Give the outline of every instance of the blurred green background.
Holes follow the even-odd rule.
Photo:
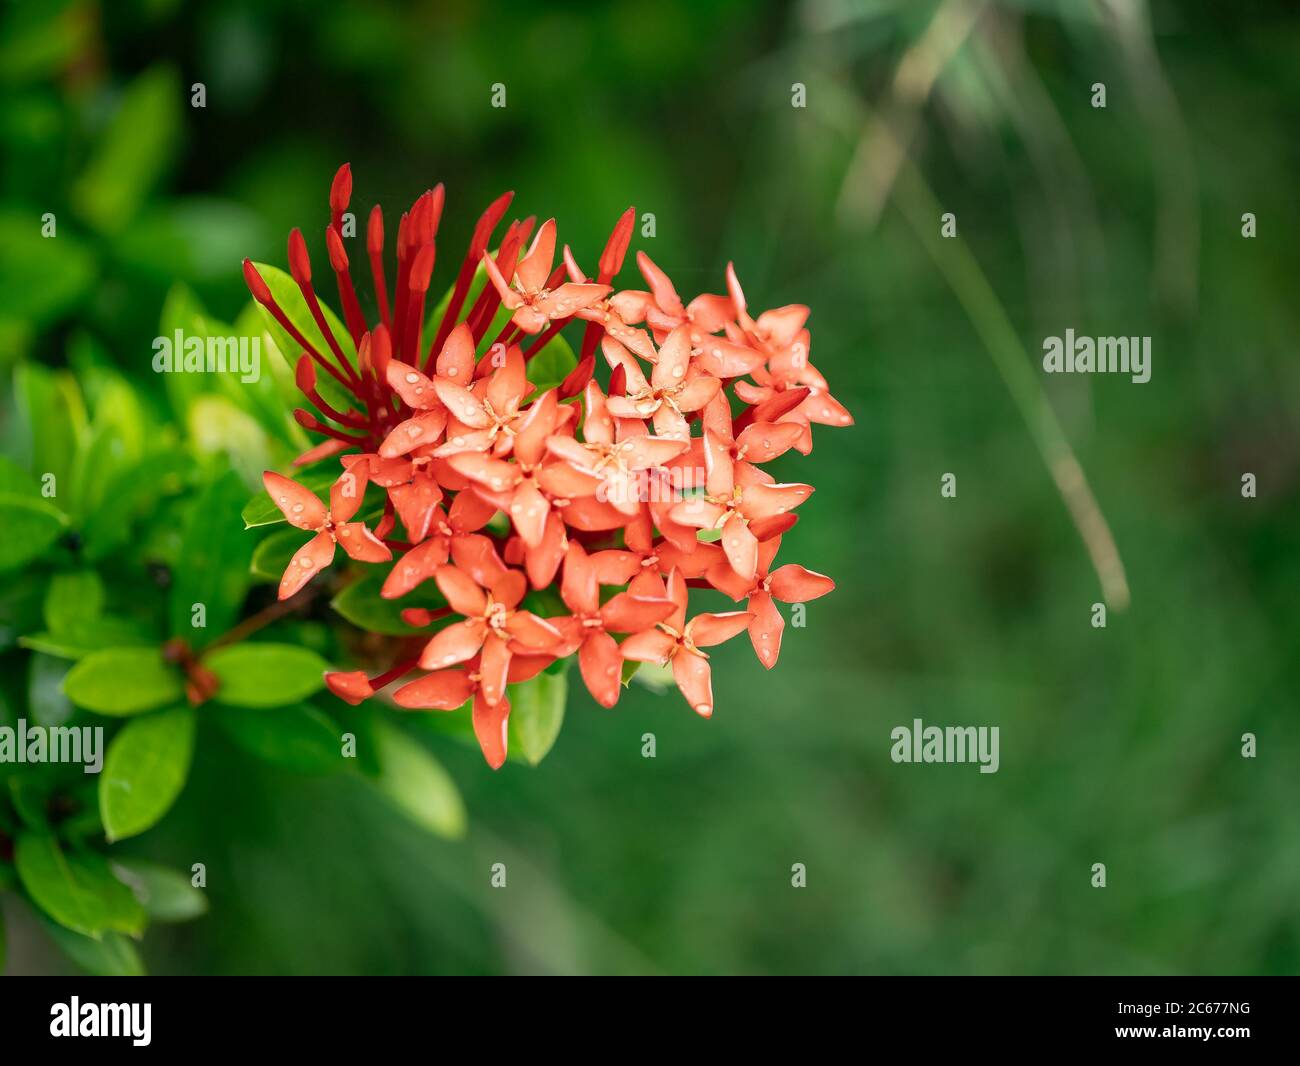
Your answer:
[[[351,161],[358,213],[380,201],[390,220],[428,185],[447,182],[442,248],[461,249],[481,208],[503,188],[517,190],[513,213],[553,216],[581,262],[590,264],[626,205],[656,215],[656,236],[635,239],[687,294],[722,291],[725,263],[734,259],[752,308],[811,304],[812,358],[858,421],[851,431],[818,430],[812,457],[783,457],[777,475],[817,486],[782,555],[837,578],[838,592],[812,604],[769,674],[740,639],[715,654],[716,716],[702,722],[677,697],[633,685],[610,712],[573,685],[561,739],[542,765],[489,772],[476,748],[437,738],[471,815],[464,841],[432,841],[348,780],[289,777],[260,766],[211,730],[202,736],[190,785],[169,818],[131,847],[175,867],[206,863],[211,912],[195,924],[151,931],[142,952],[154,973],[1294,973],[1300,970],[1300,613],[1300,446],[1295,173],[1300,172],[1300,19],[1293,4],[837,1],[506,5],[118,0],[7,5],[0,27],[0,350],[60,366],[88,336],[145,389],[162,300],[179,278],[227,322],[245,305],[240,258],[283,263],[285,234],[299,224],[317,244],[333,170]],[[1101,585],[1048,463],[1055,454],[1049,409],[1083,468],[1124,564],[1132,605],[1091,626]],[[1151,335],[1153,378],[1044,377],[1038,362],[1043,336]],[[1000,726],[1001,770],[890,762],[890,729],[919,717],[928,724]],[[67,967],[38,928],[11,913],[8,973],[52,972]],[[955,213],[959,237],[939,239],[940,212]],[[44,211],[58,214],[58,240],[38,236]],[[507,863],[508,887],[488,886],[495,862]],[[488,106],[494,82],[507,85],[507,108]],[[1242,733],[1257,734],[1258,757],[1241,757]],[[807,888],[791,887],[791,864],[807,864]],[[940,498],[940,477],[956,474],[957,498]],[[1244,472],[1258,476],[1258,498],[1242,498]],[[206,86],[206,108],[189,106],[193,83]],[[1107,888],[1090,886],[1096,862],[1107,864]],[[1258,236],[1242,238],[1243,213],[1257,216]],[[640,755],[645,732],[656,734],[657,758]]]

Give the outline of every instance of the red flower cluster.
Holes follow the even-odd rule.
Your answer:
[[[853,423],[810,362],[806,306],[791,305],[751,317],[733,268],[727,267],[727,295],[701,295],[685,305],[668,277],[642,252],[636,258],[648,290],[614,291],[610,283],[623,265],[636,215],[631,208],[619,219],[590,280],[566,247],[557,267],[555,222],[512,221],[493,255],[488,244],[513,195],[502,195],[480,218],[434,336],[424,337],[424,319],[444,198],[442,185],[419,197],[397,227],[395,292],[390,306],[383,263],[384,227],[379,206],[370,215],[366,245],[380,321],[367,323],[352,283],[341,223],[352,192],[348,165],[333,180],[326,243],[355,357],[344,354],[313,289],[309,255],[299,230],[289,236],[289,268],[325,344],[314,344],[295,326],[249,260],[243,268],[251,292],[301,348],[296,383],[315,411],[295,410],[299,424],[327,438],[296,461],[300,465],[339,455],[343,468],[326,505],[305,487],[270,471],[265,488],[291,524],[315,534],[293,558],[280,584],[280,598],[291,596],[333,560],[336,544],[357,561],[394,564],[380,595],[399,598],[431,578],[450,607],[447,611],[406,610],[405,620],[427,626],[450,612],[461,618],[433,633],[420,654],[371,679],[361,672],[327,674],[330,689],[353,704],[419,667],[429,673],[398,688],[392,696],[403,707],[453,710],[473,700],[473,726],[488,763],[498,768],[506,758],[507,684],[528,680],[556,660],[576,653],[582,678],[594,698],[607,708],[618,701],[624,660],[668,665],[690,706],[706,717],[714,710],[707,649],[747,630],[761,663],[769,668],[777,662],[784,621],[772,601],[803,602],[833,590],[831,579],[791,563],[772,569],[782,538],[812,486],[777,482],[761,466],[791,449],[811,451],[811,423],[842,427]],[[558,387],[534,396],[527,364],[575,319],[586,324],[576,367]],[[745,611],[688,615],[688,587],[712,587],[745,604]],[[562,573],[558,591],[568,614],[545,618],[520,606],[529,588],[545,589]],[[369,483],[385,489],[385,506],[373,529],[355,519]],[[318,369],[330,375],[350,398],[345,410],[327,402],[318,391]],[[593,377],[598,347],[612,371],[607,392]],[[488,332],[502,306],[513,314],[494,338]],[[489,280],[469,302],[480,263]],[[393,538],[399,520],[407,539]]]

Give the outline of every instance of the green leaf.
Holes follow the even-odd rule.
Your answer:
[[[48,781],[40,781],[27,777],[11,777],[8,782],[11,802],[22,824],[31,829],[44,832],[48,830],[49,822],[48,806],[49,802]]]
[[[42,5],[6,4],[0,42],[0,77],[8,90],[26,82],[44,81],[54,78],[95,44],[96,28],[91,20],[68,16],[76,10],[58,4]]]
[[[285,522],[285,517],[266,491],[260,491],[244,505],[241,513],[246,529]],[[335,465],[327,463],[326,467],[313,468],[305,473],[292,473],[292,479],[314,493],[328,506],[328,490],[343,472]],[[312,535],[303,530],[303,543]]]
[[[77,706],[106,715],[123,716],[136,714],[177,702],[184,694],[182,675],[175,667],[164,661],[158,647],[142,648],[115,648],[91,653],[75,665],[64,680],[64,691]]]
[[[157,646],[157,638],[147,633],[142,625],[134,620],[105,616],[82,618],[66,623],[59,634],[43,631],[18,638],[20,646],[48,655],[66,659],[80,659],[95,651],[123,647]]]
[[[18,836],[14,863],[25,890],[38,907],[65,928],[97,939],[109,931],[139,935],[146,923],[145,912],[127,886],[114,877],[106,861],[95,852],[81,850],[64,852],[54,836],[26,830]]]
[[[379,776],[372,781],[381,794],[419,826],[440,837],[451,839],[462,837],[466,828],[466,813],[460,794],[450,776],[438,761],[411,737],[395,726],[377,717],[372,728],[379,766]]]
[[[61,634],[73,628],[80,619],[86,617],[95,618],[102,612],[104,600],[103,582],[95,571],[81,571],[56,575],[52,578],[44,603],[44,616],[47,628],[52,634]]]
[[[54,922],[38,911],[41,923],[61,951],[81,968],[95,976],[143,976],[146,971],[138,952],[130,939],[118,933],[105,933],[98,940],[75,933]]]
[[[245,483],[260,481],[261,472],[271,465],[268,437],[262,425],[238,403],[227,396],[214,394],[197,396],[190,406],[185,425],[196,452],[201,456],[226,457]]]
[[[205,893],[194,886],[186,875],[154,863],[134,859],[112,862],[111,868],[116,877],[130,888],[151,919],[161,922],[184,922],[198,917],[208,912],[208,901]]]
[[[114,245],[115,260],[164,283],[182,277],[198,282],[222,281],[237,275],[238,267],[248,248],[267,246],[266,226],[257,210],[233,201],[206,197],[191,197],[147,209],[135,223],[119,236]]]
[[[88,431],[84,399],[73,376],[66,370],[54,371],[40,364],[20,363],[14,370],[15,413],[15,454],[19,463],[35,475],[59,503],[63,511],[71,509],[62,501],[71,498],[72,470],[75,455]],[[43,241],[47,246],[60,241]]]
[[[142,457],[139,462],[115,471],[104,491],[102,505],[84,517],[81,527],[85,557],[90,560],[105,559],[130,539],[132,525],[148,515],[155,514],[155,505],[162,496],[177,494],[183,489],[192,469],[191,458],[168,441],[169,431],[149,443],[158,449]]]
[[[263,708],[278,707],[304,699],[324,687],[323,675],[329,668],[327,663],[313,651],[298,646],[270,643],[249,643],[220,648],[205,658],[204,662],[218,677],[221,683],[217,696],[221,703],[242,707]]]
[[[246,497],[246,488],[235,473],[228,471],[206,486],[192,506],[183,539],[170,600],[170,633],[185,639],[195,648],[200,648],[228,630],[238,617],[251,580],[249,568],[254,545],[233,518]],[[206,627],[197,629],[192,625],[194,604],[204,605]]]
[[[300,773],[330,773],[345,769],[340,731],[324,712],[306,704],[298,704],[269,710],[221,706],[214,706],[211,712],[219,724],[236,743],[256,757],[274,766]]]
[[[135,79],[124,94],[93,159],[71,189],[71,199],[79,214],[100,232],[119,233],[131,222],[170,162],[179,142],[182,89],[173,71],[156,66]]]
[[[137,464],[144,451],[146,436],[152,429],[134,389],[126,380],[115,374],[106,378],[101,372],[94,414],[86,440],[78,451],[73,469],[72,492],[73,509],[70,513],[78,525],[88,516],[102,509],[108,500],[107,492],[117,477]],[[91,397],[95,394],[87,383],[92,377],[83,373],[80,379]]]
[[[395,636],[425,634],[431,635],[432,630],[410,626],[401,619],[401,611],[412,607],[434,609],[448,606],[433,581],[426,581],[406,595],[397,599],[384,599],[379,593],[391,569],[390,567],[368,568],[364,576],[345,587],[331,601],[331,607],[344,618],[366,632]]]
[[[304,544],[305,531],[292,527],[275,531],[261,541],[254,550],[250,567],[250,572],[255,579],[279,582],[284,572],[292,560],[293,556]]]
[[[73,709],[61,685],[68,671],[67,663],[57,658],[38,653],[31,656],[28,687],[28,705],[31,718],[40,726],[58,726],[64,724],[73,713]]]
[[[563,722],[567,692],[567,678],[563,673],[554,674],[543,673],[526,682],[508,686],[511,709],[508,721],[508,747],[512,756],[516,754],[535,767],[549,752],[557,739]]]
[[[109,745],[99,783],[99,807],[106,834],[110,842],[139,834],[156,824],[171,807],[184,787],[193,754],[196,718],[193,708],[184,706],[131,720],[124,726]]]
[[[21,635],[39,628],[43,598],[43,589],[38,581],[0,581],[0,650],[11,648],[19,641]]]
[[[664,692],[676,686],[671,667],[665,665],[650,663],[642,663],[640,669],[629,676],[625,674],[625,683],[630,680],[634,680],[654,692]]]
[[[0,493],[0,527],[3,531],[0,541],[0,571],[13,570],[26,564],[38,557],[62,534],[67,525],[67,518],[60,510],[42,499],[19,496],[14,494]]]
[[[39,212],[0,208],[0,246],[6,250],[0,260],[0,291],[5,295],[0,311],[0,325],[19,324],[27,331],[57,319],[80,302],[95,280],[97,266],[94,255],[59,216],[57,220],[57,236],[52,239],[42,236],[42,218]],[[47,465],[27,467],[34,472],[43,473],[54,468]],[[45,375],[52,376],[52,372],[42,366]],[[14,198],[11,194],[5,198],[11,205]]]
[[[35,496],[39,495],[39,486],[35,479],[24,469],[7,457],[0,455],[0,493],[11,494],[22,497]]]
[[[561,335],[556,335],[547,343],[545,347],[528,361],[526,365],[527,379],[536,386],[539,394],[558,386],[577,366],[577,357],[567,340]]]

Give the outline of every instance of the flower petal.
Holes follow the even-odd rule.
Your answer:
[[[541,541],[535,546],[526,549],[525,566],[529,581],[535,589],[545,588],[551,584],[567,549],[568,540],[565,533],[564,522],[553,508],[547,517]]]
[[[442,495],[436,481],[430,476],[419,474],[407,485],[395,486],[389,489],[389,497],[408,534],[411,543],[418,544],[429,535]]]
[[[684,324],[672,330],[661,344],[651,377],[651,384],[657,389],[667,389],[681,385],[686,381],[691,357],[690,327]]]
[[[375,694],[367,674],[361,671],[342,672],[332,671],[324,675],[325,684],[334,695],[348,703],[355,706]]]
[[[721,390],[721,380],[693,365],[688,372],[685,385],[676,396],[675,401],[678,408],[684,412],[692,412],[702,408]]]
[[[515,491],[509,507],[509,516],[523,541],[531,548],[540,544],[544,533],[546,520],[550,512],[550,503],[531,481],[524,481]]]
[[[629,438],[620,442],[617,446],[622,460],[630,470],[635,471],[660,467],[689,449],[689,442],[674,438],[653,437],[647,434]]]
[[[436,443],[447,423],[447,411],[440,407],[435,410],[424,412],[402,422],[391,431],[380,446],[379,455],[389,459],[404,455],[416,448]]]
[[[730,442],[725,440],[710,430],[705,430],[703,447],[706,475],[706,488],[709,495],[722,498],[731,497],[734,487],[734,466],[730,450]]]
[[[711,669],[707,659],[687,651],[683,651],[673,657],[672,668],[674,677],[679,689],[691,707],[703,717],[710,717],[713,710],[713,698],[711,686]]]
[[[556,224],[553,218],[546,221],[539,229],[528,251],[516,266],[515,277],[526,292],[537,292],[545,286],[551,272],[554,259],[556,240]]]
[[[393,694],[394,701],[400,706],[415,709],[455,710],[464,705],[474,693],[474,685],[468,678],[466,671],[459,669],[448,669],[430,673],[397,689]]]
[[[620,586],[630,581],[641,570],[641,560],[637,553],[618,549],[606,549],[590,554],[589,558],[595,570],[598,584]]]
[[[424,581],[434,576],[438,569],[447,562],[449,547],[447,539],[441,535],[417,545],[406,553],[388,575],[381,589],[381,598],[396,599],[407,594]]]
[[[834,590],[836,584],[830,577],[807,569],[800,565],[791,563],[778,568],[771,576],[770,588],[773,595],[784,602],[791,603],[805,602],[822,596]]]
[[[609,444],[613,442],[613,422],[607,408],[607,399],[597,382],[591,381],[586,386],[583,400],[585,414],[583,424],[584,439],[589,443],[602,444]]]
[[[552,320],[572,317],[580,311],[590,307],[602,300],[611,290],[610,286],[602,284],[567,282],[534,301],[532,307],[538,313]]]
[[[439,399],[432,381],[420,371],[414,367],[396,360],[388,362],[385,376],[388,384],[410,407],[420,410],[436,407]]]
[[[776,484],[754,484],[745,488],[739,508],[747,518],[754,519],[767,518],[790,511],[809,498],[814,490],[811,485],[796,483],[780,483]]]
[[[473,337],[467,322],[461,322],[449,334],[442,350],[437,357],[436,368],[437,375],[459,385],[472,381],[476,358]]]
[[[363,502],[368,480],[366,466],[363,462],[349,466],[330,488],[330,517],[335,524],[346,522],[354,516]]]
[[[535,399],[515,427],[514,454],[519,462],[529,467],[537,465],[546,453],[547,440],[556,427],[558,402],[556,391],[552,389]]]
[[[586,686],[594,699],[604,707],[613,707],[618,701],[621,685],[622,656],[617,642],[605,632],[596,630],[590,633],[579,649],[578,656],[580,672]]]
[[[450,457],[448,461],[452,468],[470,480],[496,492],[503,492],[514,488],[521,476],[520,468],[516,465],[500,459],[495,459],[478,452],[463,452]]]
[[[264,488],[290,524],[305,530],[318,530],[326,518],[327,510],[325,504],[310,490],[286,477],[272,471],[265,471],[263,477]]]
[[[419,664],[423,669],[438,670],[472,659],[483,647],[488,631],[482,619],[472,618],[451,625],[441,630],[430,640],[421,653]]]
[[[701,369],[718,378],[735,378],[748,373],[764,363],[766,358],[763,352],[719,338],[710,336],[702,340],[696,363]]]
[[[784,626],[784,620],[771,595],[761,590],[755,590],[748,599],[747,606],[753,617],[748,626],[750,638],[758,659],[769,670],[776,664],[779,654]]]
[[[350,557],[358,561],[375,563],[388,561],[392,556],[391,550],[381,541],[362,522],[345,522],[335,526],[334,530],[338,543]]]
[[[526,375],[525,363],[520,348],[516,345],[511,345],[505,352],[504,361],[490,374],[486,391],[486,400],[499,417],[509,411],[516,410],[530,388]]]
[[[676,645],[672,637],[660,630],[654,629],[634,634],[623,641],[620,646],[620,655],[627,660],[661,664],[666,663]]]
[[[635,633],[647,630],[673,613],[675,606],[673,602],[665,598],[651,598],[636,596],[626,592],[617,594],[601,607],[599,614],[606,630],[621,633]]]
[[[744,456],[749,462],[762,463],[767,462],[783,454],[793,446],[799,435],[800,429],[796,424],[771,422],[755,422],[745,428],[737,439],[737,444],[744,452]]]
[[[332,562],[335,550],[334,539],[326,532],[321,532],[311,539],[295,554],[284,572],[279,586],[278,597],[282,601],[295,594],[322,569],[326,567]]]
[[[563,634],[555,625],[529,611],[515,610],[506,623],[506,629],[518,643],[532,650],[551,652],[563,639]]]
[[[578,542],[574,541],[569,544],[565,558],[560,594],[566,606],[576,614],[591,614],[599,609],[598,571],[591,558]]]
[[[489,635],[484,643],[479,667],[480,679],[480,694],[488,704],[495,705],[505,700],[511,653],[508,642],[494,635]]]
[[[695,616],[687,626],[687,631],[692,642],[698,647],[708,647],[720,644],[746,630],[753,618],[752,612],[747,611],[719,613],[705,613]]]
[[[475,694],[472,713],[473,728],[486,762],[494,769],[498,769],[504,764],[507,754],[507,731],[510,702],[503,696],[494,704],[488,702],[484,693]]]
[[[721,541],[723,550],[734,571],[744,579],[753,580],[757,571],[758,551],[758,543],[745,518],[738,514],[733,513],[723,525]]]
[[[436,378],[433,383],[437,396],[455,419],[472,429],[487,429],[492,423],[482,404],[476,396],[465,387],[449,380]]]
[[[435,579],[440,590],[453,611],[468,618],[481,618],[487,611],[487,597],[476,580],[456,566],[442,566],[437,571]]]

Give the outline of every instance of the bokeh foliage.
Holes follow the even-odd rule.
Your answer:
[[[159,464],[153,488],[104,529],[108,603],[160,632],[168,626],[168,590],[139,582],[176,557],[195,498],[224,476],[246,480],[277,444],[255,412],[207,396],[197,414],[148,369],[151,339],[170,321],[237,321],[246,308],[239,257],[282,264],[284,233],[323,224],[328,177],[350,159],[360,204],[399,205],[438,179],[447,182],[446,247],[461,247],[482,204],[513,187],[518,211],[556,215],[562,237],[588,262],[627,203],[657,216],[648,250],[685,291],[718,291],[733,259],[754,304],[810,303],[814,361],[858,419],[856,429],[818,436],[813,496],[785,551],[840,583],[787,638],[779,668],[767,674],[739,642],[714,657],[718,711],[709,723],[638,685],[609,713],[572,685],[563,733],[545,763],[490,772],[442,719],[403,722],[455,780],[470,816],[464,839],[442,842],[400,817],[370,779],[291,775],[248,756],[250,724],[201,722],[188,787],[164,822],[115,850],[133,861],[208,867],[207,916],[151,933],[141,952],[156,972],[1295,972],[1300,966],[1296,608],[1300,545],[1295,196],[1299,23],[1289,5],[853,2],[495,6],[328,3],[75,2],[11,6],[0,23],[0,341],[8,384],[45,397],[43,433],[8,416],[5,452],[21,470],[59,470],[76,524],[104,523],[112,469],[76,472],[105,450],[69,441],[117,440],[110,462]],[[919,194],[957,215],[960,236],[1031,359],[1045,334],[1152,335],[1153,380],[1033,378],[1084,468],[1125,563],[1133,604],[1092,629],[1098,577],[1015,402],[914,212]],[[1001,770],[891,764],[889,730],[913,720],[1001,727]],[[9,647],[3,657],[5,713],[59,698],[45,653]],[[44,929],[8,906],[10,971],[62,966]],[[13,568],[3,574],[7,648],[17,612],[41,613],[48,582]],[[311,618],[278,638],[331,654],[329,627]],[[911,165],[889,180],[882,129],[906,133]],[[798,480],[810,461],[790,456],[776,472]],[[939,498],[940,474],[957,473],[958,498]],[[488,107],[492,82],[507,84],[508,107]],[[508,888],[488,887],[494,862],[508,864]],[[1089,887],[1092,863],[1107,863],[1108,888]],[[808,865],[808,888],[789,887],[793,862]],[[1259,498],[1240,496],[1245,471],[1259,476]],[[57,214],[58,239],[39,236],[45,211]],[[1258,758],[1241,758],[1242,733],[1258,736]],[[193,82],[206,84],[207,108],[188,106]],[[792,83],[807,85],[808,107],[790,107]],[[1259,236],[1242,239],[1242,213],[1258,216]],[[1088,103],[1097,81],[1109,87],[1104,111]],[[656,734],[657,758],[641,758],[644,733]]]

